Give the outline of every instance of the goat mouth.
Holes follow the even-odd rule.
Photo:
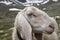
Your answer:
[[[38,40],[42,40],[42,33],[35,33],[35,38]]]

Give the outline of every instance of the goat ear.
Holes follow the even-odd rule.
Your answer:
[[[21,33],[20,33],[25,40],[32,40],[32,30],[31,26],[26,19],[23,14],[21,14],[17,17],[19,17],[18,20],[18,24],[21,26],[19,26],[21,30]],[[19,29],[19,28],[18,27],[18,29]]]

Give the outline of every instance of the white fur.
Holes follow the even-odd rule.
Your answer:
[[[57,32],[58,28],[57,24],[55,20],[55,19],[52,18],[47,15],[47,13],[46,13],[43,11],[42,11],[35,7],[26,7],[26,8],[22,10],[22,11],[18,13],[15,19],[14,27],[15,27],[13,31],[12,40],[19,40],[18,36],[17,38],[17,33],[16,33],[18,29],[21,36],[21,38],[25,39],[26,40],[36,40],[34,36],[32,36],[33,32],[32,30],[34,30],[36,32],[40,31],[38,32],[43,31],[45,32],[43,32],[44,40],[58,40]],[[47,26],[51,24],[55,25],[54,26],[54,30],[52,34],[48,34],[46,31],[52,31],[53,29],[51,29]],[[38,17],[35,18],[33,14],[32,15],[31,17],[26,16],[31,13],[31,12],[40,17],[36,18]],[[31,26],[32,24],[33,26],[34,27]],[[41,26],[41,27],[40,28],[40,26]]]

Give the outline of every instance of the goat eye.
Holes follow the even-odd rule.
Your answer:
[[[30,16],[34,17],[38,17],[32,13],[28,14],[28,16],[32,17]]]
[[[32,16],[36,17],[38,16],[34,15]]]

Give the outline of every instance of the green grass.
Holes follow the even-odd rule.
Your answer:
[[[11,30],[8,30],[13,27],[14,19],[17,13],[17,12],[9,12],[9,11],[8,12],[2,12],[0,11],[0,31],[3,31],[3,32],[0,32],[0,40],[11,40],[11,35],[12,35],[12,29]],[[60,16],[60,5],[55,4],[55,5],[51,5],[47,7],[47,9],[44,11],[48,13],[48,15],[55,17],[55,16]],[[57,23],[60,24],[60,19],[56,19]],[[59,33],[60,33],[60,25],[59,25]],[[60,35],[60,34],[59,35]]]

